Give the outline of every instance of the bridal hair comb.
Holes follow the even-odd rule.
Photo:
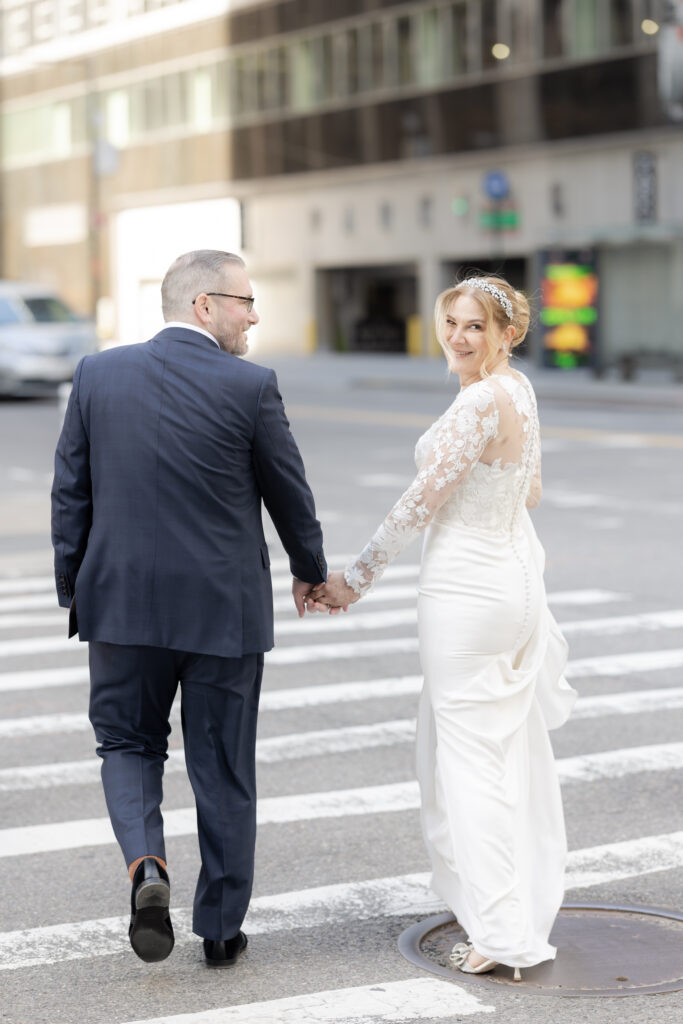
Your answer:
[[[496,299],[502,306],[507,316],[508,320],[513,321],[513,309],[511,301],[503,291],[483,278],[475,277],[465,278],[458,286],[466,286],[485,291]]]

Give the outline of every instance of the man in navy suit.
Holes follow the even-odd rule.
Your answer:
[[[150,962],[167,958],[174,943],[169,911],[170,890],[160,809],[171,705],[179,683],[187,770],[196,799],[201,868],[195,895],[193,929],[203,939],[206,963],[217,968],[234,963],[247,942],[241,928],[251,894],[256,823],[255,734],[264,652],[273,647],[273,613],[268,551],[262,526],[261,507],[266,506],[291,562],[293,599],[302,617],[307,594],[327,577],[321,531],[299,452],[290,432],[274,372],[237,358],[247,351],[247,330],[259,320],[243,260],[229,253],[203,250],[182,255],[171,265],[161,286],[165,328],[144,344],[116,348],[83,358],[78,367],[56,455],[52,503],[52,529],[59,604],[70,609],[70,632],[89,642],[91,684],[90,717],[96,734],[108,811],[132,879],[130,941],[138,956]]]

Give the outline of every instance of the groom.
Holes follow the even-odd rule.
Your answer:
[[[206,964],[215,968],[233,964],[248,942],[240,929],[251,895],[256,823],[255,734],[264,652],[273,647],[272,587],[260,509],[264,502],[290,559],[294,604],[302,617],[306,596],[327,577],[321,532],[299,452],[290,432],[274,372],[237,358],[247,351],[247,330],[259,321],[244,261],[229,253],[202,249],[179,257],[169,268],[161,288],[165,328],[147,343],[116,348],[84,358],[78,366],[56,455],[52,503],[52,530],[59,604],[70,608],[69,633],[88,641],[91,682],[90,717],[97,738],[107,807],[132,880],[130,940],[137,955],[148,962],[166,959],[174,943],[169,911],[170,889],[160,809],[171,705],[180,683],[186,764],[196,801],[201,867],[195,895],[193,929],[203,939]]]

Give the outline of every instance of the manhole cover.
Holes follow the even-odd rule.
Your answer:
[[[494,984],[512,986],[519,992],[560,996],[627,996],[683,989],[683,915],[656,908],[566,904],[561,909],[549,940],[559,949],[556,959],[522,971],[522,982],[514,983],[512,968],[500,967],[488,974],[476,976],[464,974],[450,964],[449,955],[454,944],[465,939],[463,931],[451,913],[433,917],[406,930],[399,938],[399,950],[411,962],[431,972],[463,982],[484,985]]]

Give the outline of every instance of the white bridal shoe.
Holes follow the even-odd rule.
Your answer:
[[[452,963],[461,971],[468,974],[480,974],[488,972],[492,970],[500,964],[496,961],[491,959],[487,959],[477,966],[472,966],[468,960],[469,955],[474,951],[474,946],[470,943],[458,943],[453,948],[449,958]],[[521,981],[521,972],[519,967],[514,967],[514,981]]]

